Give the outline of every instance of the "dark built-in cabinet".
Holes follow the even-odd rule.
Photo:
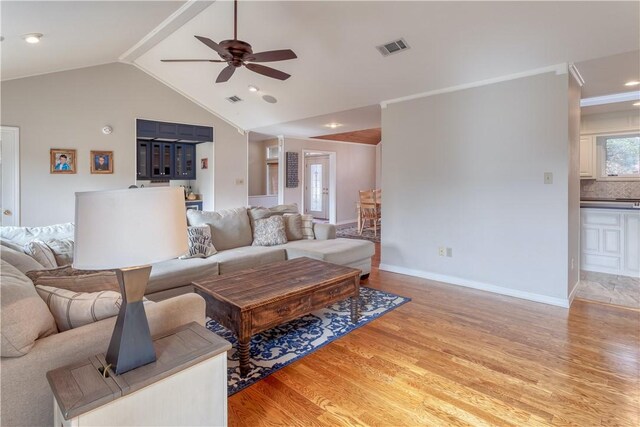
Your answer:
[[[213,128],[205,126],[182,124],[137,119],[137,139],[164,140],[170,142],[187,142],[196,143],[213,141]]]
[[[196,143],[213,141],[213,128],[202,126],[150,121],[148,120],[137,120],[137,179],[173,179],[188,180],[196,178]]]

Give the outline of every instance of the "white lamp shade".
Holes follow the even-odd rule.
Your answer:
[[[140,266],[175,258],[185,253],[188,248],[185,204],[183,189],[175,187],[147,188],[106,191],[82,192],[76,193],[74,268],[81,269],[108,269]]]

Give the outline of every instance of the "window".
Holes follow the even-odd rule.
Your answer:
[[[623,134],[619,135],[612,135],[598,136],[597,140],[599,172],[599,178],[609,179],[624,178],[640,178],[640,134]]]

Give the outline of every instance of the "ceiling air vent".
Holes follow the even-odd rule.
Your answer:
[[[376,47],[383,56],[387,56],[393,54],[398,53],[409,48],[409,46],[403,38],[390,42]]]
[[[233,96],[226,98],[229,102],[234,103],[236,103],[241,101],[243,100],[239,97],[234,95],[235,96]]]

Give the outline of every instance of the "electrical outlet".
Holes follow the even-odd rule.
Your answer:
[[[236,185],[243,185],[244,183],[244,179],[240,178],[237,178],[235,181]]]
[[[446,248],[446,256],[448,257],[452,257],[452,248]]]
[[[443,247],[439,247],[438,252],[439,256],[447,256],[447,248]]]
[[[549,172],[545,172],[544,175],[544,184],[553,184],[553,173]]]

